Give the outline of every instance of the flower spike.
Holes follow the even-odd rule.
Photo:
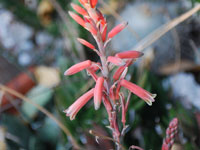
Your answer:
[[[124,51],[126,52],[117,53],[115,56],[122,59],[129,59],[129,58],[133,59],[138,58],[144,55],[142,54],[144,53],[137,51]]]
[[[89,60],[85,60],[87,61],[84,61],[74,65],[67,70],[65,71],[64,75],[72,75],[81,71],[91,66],[92,64],[93,63]]]
[[[96,84],[94,92],[94,102],[95,110],[98,110],[100,106],[102,98],[103,87],[104,79],[103,77],[99,77],[96,82]]]
[[[174,143],[175,137],[178,132],[178,119],[176,118],[174,118],[170,123],[166,131],[166,137],[163,141],[162,148],[162,150],[171,150],[172,147]]]
[[[124,29],[128,24],[128,22],[124,22],[120,24],[113,28],[108,34],[108,39],[111,39],[112,38]]]
[[[149,105],[151,106],[153,104],[151,103],[155,101],[154,99],[156,96],[156,94],[152,94],[140,87],[135,84],[132,83],[124,79],[123,78],[120,82],[121,86],[125,87],[126,88],[133,93],[142,99]]]
[[[93,97],[94,92],[94,88],[92,89],[83,95],[74,102],[69,108],[64,111],[64,112],[67,114],[65,115],[70,117],[70,120],[74,120],[76,115],[83,106]]]

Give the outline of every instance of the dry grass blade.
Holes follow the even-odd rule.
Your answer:
[[[70,132],[56,117],[51,113],[43,107],[42,107],[39,105],[35,103],[26,97],[12,89],[9,88],[1,84],[0,85],[0,90],[1,90],[8,93],[13,95],[25,101],[26,102],[30,103],[32,105],[42,112],[50,118],[56,122],[56,123],[63,131],[69,138],[69,139],[76,150],[77,149],[81,149],[80,147]]]
[[[98,1],[103,5],[104,9],[108,10],[116,19],[122,22],[125,21],[120,15],[107,4],[102,0]],[[129,26],[127,26],[127,28],[133,35],[136,39],[138,42],[140,39],[140,38],[136,31],[132,28]]]
[[[3,94],[4,96],[4,91],[0,91],[0,107],[2,103]]]
[[[182,15],[163,25],[151,33],[142,40],[135,46],[134,47],[133,49],[137,49],[135,50],[141,51],[143,50],[152,44],[156,41],[162,36],[176,26],[187,19],[200,10],[200,4],[197,5],[192,9]]]

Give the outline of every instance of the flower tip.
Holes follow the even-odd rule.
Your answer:
[[[153,99],[156,98],[157,94],[152,94],[152,97]],[[155,100],[154,99],[154,101],[155,101]]]
[[[124,24],[122,25],[127,26],[128,24],[128,22],[126,21],[122,23]]]
[[[150,106],[152,106],[152,101],[146,101],[146,103]]]
[[[142,51],[140,54],[140,56],[141,58],[144,54]]]
[[[94,106],[95,110],[98,110],[100,108],[100,104]]]
[[[62,112],[67,113],[68,109],[67,109]]]
[[[73,9],[74,4],[75,3],[70,3],[70,4]]]
[[[68,11],[68,13],[70,16],[74,13],[72,11]]]
[[[68,71],[67,69],[64,73],[65,77],[66,76],[68,75]]]

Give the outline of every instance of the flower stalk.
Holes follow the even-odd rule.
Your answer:
[[[109,32],[107,30],[107,23],[106,19],[102,14],[96,7],[98,0],[79,0],[80,4],[84,7],[79,6],[75,4],[71,4],[72,7],[80,16],[75,13],[70,11],[69,14],[74,20],[84,28],[89,31],[97,43],[98,49],[92,44],[83,39],[79,38],[78,39],[79,42],[95,51],[100,58],[100,63],[87,60],[74,65],[67,70],[64,74],[66,75],[70,75],[74,74],[83,70],[87,70],[88,74],[94,79],[96,83],[95,87],[75,101],[68,109],[64,111],[70,119],[74,119],[79,110],[94,96],[94,106],[95,110],[99,110],[102,101],[108,114],[108,119],[110,124],[109,127],[111,129],[113,137],[113,141],[118,141],[115,142],[117,150],[122,149],[121,142],[124,131],[127,127],[126,122],[126,114],[130,100],[130,93],[127,97],[127,100],[125,100],[125,94],[121,90],[123,87],[128,90],[142,99],[150,105],[154,102],[155,95],[150,93],[138,86],[126,80],[125,79],[129,67],[136,59],[141,57],[143,53],[134,50],[119,53],[114,56],[107,56],[106,49],[108,43],[129,24],[126,21],[120,24],[115,27]],[[112,77],[111,73],[113,69],[117,69]],[[120,123],[122,123],[123,129],[120,128]],[[100,75],[95,73],[100,70]],[[122,118],[120,119],[120,115]]]

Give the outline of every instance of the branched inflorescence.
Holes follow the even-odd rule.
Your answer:
[[[176,118],[174,118],[170,123],[166,131],[166,137],[163,141],[162,150],[171,150],[172,147],[174,143],[175,137],[178,132],[178,119]]]
[[[103,102],[108,114],[110,125],[109,127],[112,131],[114,140],[120,142],[120,137],[126,127],[126,114],[129,104],[130,96],[125,100],[124,92],[120,92],[120,89],[123,87],[139,97],[145,101],[148,105],[152,105],[152,102],[154,102],[155,94],[152,94],[140,87],[135,84],[130,82],[125,79],[129,66],[133,64],[135,60],[144,54],[141,52],[132,50],[118,53],[113,56],[106,56],[106,48],[111,39],[120,32],[127,26],[127,22],[123,22],[115,27],[109,32],[107,32],[107,23],[106,19],[102,14],[96,7],[98,0],[79,0],[79,1],[83,7],[75,4],[71,4],[72,8],[82,16],[80,16],[73,12],[69,11],[69,15],[79,24],[91,33],[97,44],[98,48],[95,48],[95,46],[84,39],[78,38],[78,41],[82,44],[93,50],[100,58],[100,63],[94,62],[87,60],[74,65],[67,70],[64,74],[67,75],[72,75],[83,70],[86,70],[90,76],[94,79],[96,83],[95,87],[90,90],[84,94],[72,104],[69,108],[65,110],[66,116],[69,116],[72,121],[81,108],[92,98],[94,98],[94,109],[98,110],[102,102]],[[123,125],[123,129],[120,130],[119,125],[118,114],[121,111],[122,120],[121,121]],[[118,67],[111,78],[110,74],[114,67]],[[99,71],[99,69],[101,73],[97,75],[97,71]]]

